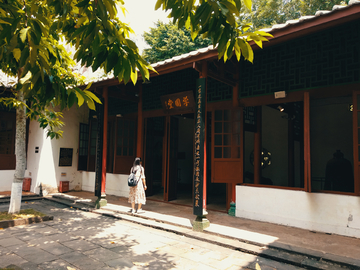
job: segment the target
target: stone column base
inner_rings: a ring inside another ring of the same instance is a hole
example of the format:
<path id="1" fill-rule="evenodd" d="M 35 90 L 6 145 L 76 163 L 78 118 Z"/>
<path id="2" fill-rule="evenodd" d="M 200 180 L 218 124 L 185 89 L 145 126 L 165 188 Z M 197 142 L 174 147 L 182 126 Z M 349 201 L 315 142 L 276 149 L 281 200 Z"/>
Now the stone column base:
<path id="1" fill-rule="evenodd" d="M 236 208 L 235 202 L 231 202 L 230 205 L 230 209 L 228 210 L 228 214 L 231 216 L 235 216 Z"/>
<path id="2" fill-rule="evenodd" d="M 207 216 L 197 216 L 195 220 L 193 222 L 192 220 L 193 231 L 195 231 L 202 232 L 202 231 L 210 226 L 210 222 L 209 221 L 206 217 Z"/>
<path id="3" fill-rule="evenodd" d="M 104 198 L 98 198 L 95 203 L 95 205 L 96 209 L 100 209 L 102 207 L 107 205 L 107 200 Z"/>

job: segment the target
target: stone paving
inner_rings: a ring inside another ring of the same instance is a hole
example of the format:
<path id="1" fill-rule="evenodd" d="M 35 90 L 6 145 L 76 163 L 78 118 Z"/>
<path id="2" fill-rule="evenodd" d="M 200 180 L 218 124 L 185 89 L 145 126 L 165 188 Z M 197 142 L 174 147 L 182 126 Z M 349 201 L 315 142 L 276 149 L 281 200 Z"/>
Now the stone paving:
<path id="1" fill-rule="evenodd" d="M 54 217 L 53 221 L 15 227 L 0 230 L 0 269 L 13 265 L 21 269 L 64 269 L 68 270 L 77 269 L 209 269 L 260 269 L 264 270 L 273 269 L 302 269 L 223 247 L 199 240 L 189 238 L 169 232 L 93 213 L 73 209 L 48 201 L 42 200 L 22 204 L 22 208 L 32 208 Z M 0 211 L 8 210 L 8 203 L 0 206 Z"/>

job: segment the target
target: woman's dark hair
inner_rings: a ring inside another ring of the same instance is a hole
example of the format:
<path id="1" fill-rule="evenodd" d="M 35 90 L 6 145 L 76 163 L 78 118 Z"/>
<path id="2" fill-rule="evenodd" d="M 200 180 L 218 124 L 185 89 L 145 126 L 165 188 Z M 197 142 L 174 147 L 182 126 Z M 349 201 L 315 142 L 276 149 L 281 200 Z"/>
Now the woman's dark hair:
<path id="1" fill-rule="evenodd" d="M 134 162 L 134 166 L 140 165 L 141 160 L 142 161 L 140 157 L 136 157 Z"/>

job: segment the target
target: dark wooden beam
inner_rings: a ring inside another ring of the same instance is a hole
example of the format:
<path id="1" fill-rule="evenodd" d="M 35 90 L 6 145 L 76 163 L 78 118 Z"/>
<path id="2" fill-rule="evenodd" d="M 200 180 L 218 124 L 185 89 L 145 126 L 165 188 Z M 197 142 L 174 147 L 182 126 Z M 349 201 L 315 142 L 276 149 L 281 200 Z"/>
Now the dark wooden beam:
<path id="1" fill-rule="evenodd" d="M 218 74 L 214 72 L 209 70 L 208 72 L 208 76 L 214 79 L 224 83 L 233 87 L 235 87 L 237 83 L 236 81 L 232 79 L 226 78 L 225 77 Z"/>
<path id="2" fill-rule="evenodd" d="M 132 96 L 127 94 L 125 88 L 117 88 L 116 90 L 112 89 L 109 88 L 108 95 L 109 97 L 114 98 L 120 99 L 122 100 L 126 100 L 139 103 L 139 97 L 137 96 Z"/>

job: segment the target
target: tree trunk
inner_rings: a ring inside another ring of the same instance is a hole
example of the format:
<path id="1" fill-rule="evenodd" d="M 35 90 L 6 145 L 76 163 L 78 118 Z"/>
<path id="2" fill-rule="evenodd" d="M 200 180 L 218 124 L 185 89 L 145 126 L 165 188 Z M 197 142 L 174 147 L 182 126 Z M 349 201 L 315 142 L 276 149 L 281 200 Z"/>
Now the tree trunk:
<path id="1" fill-rule="evenodd" d="M 24 180 L 26 161 L 26 116 L 25 107 L 26 106 L 22 105 L 17 108 L 16 113 L 16 132 L 15 145 L 16 165 L 15 172 L 12 185 L 11 193 L 11 197 L 9 209 L 8 213 L 19 213 L 21 206 L 22 192 L 23 178 Z M 24 102 L 24 94 L 21 90 L 18 93 L 18 100 Z"/>

